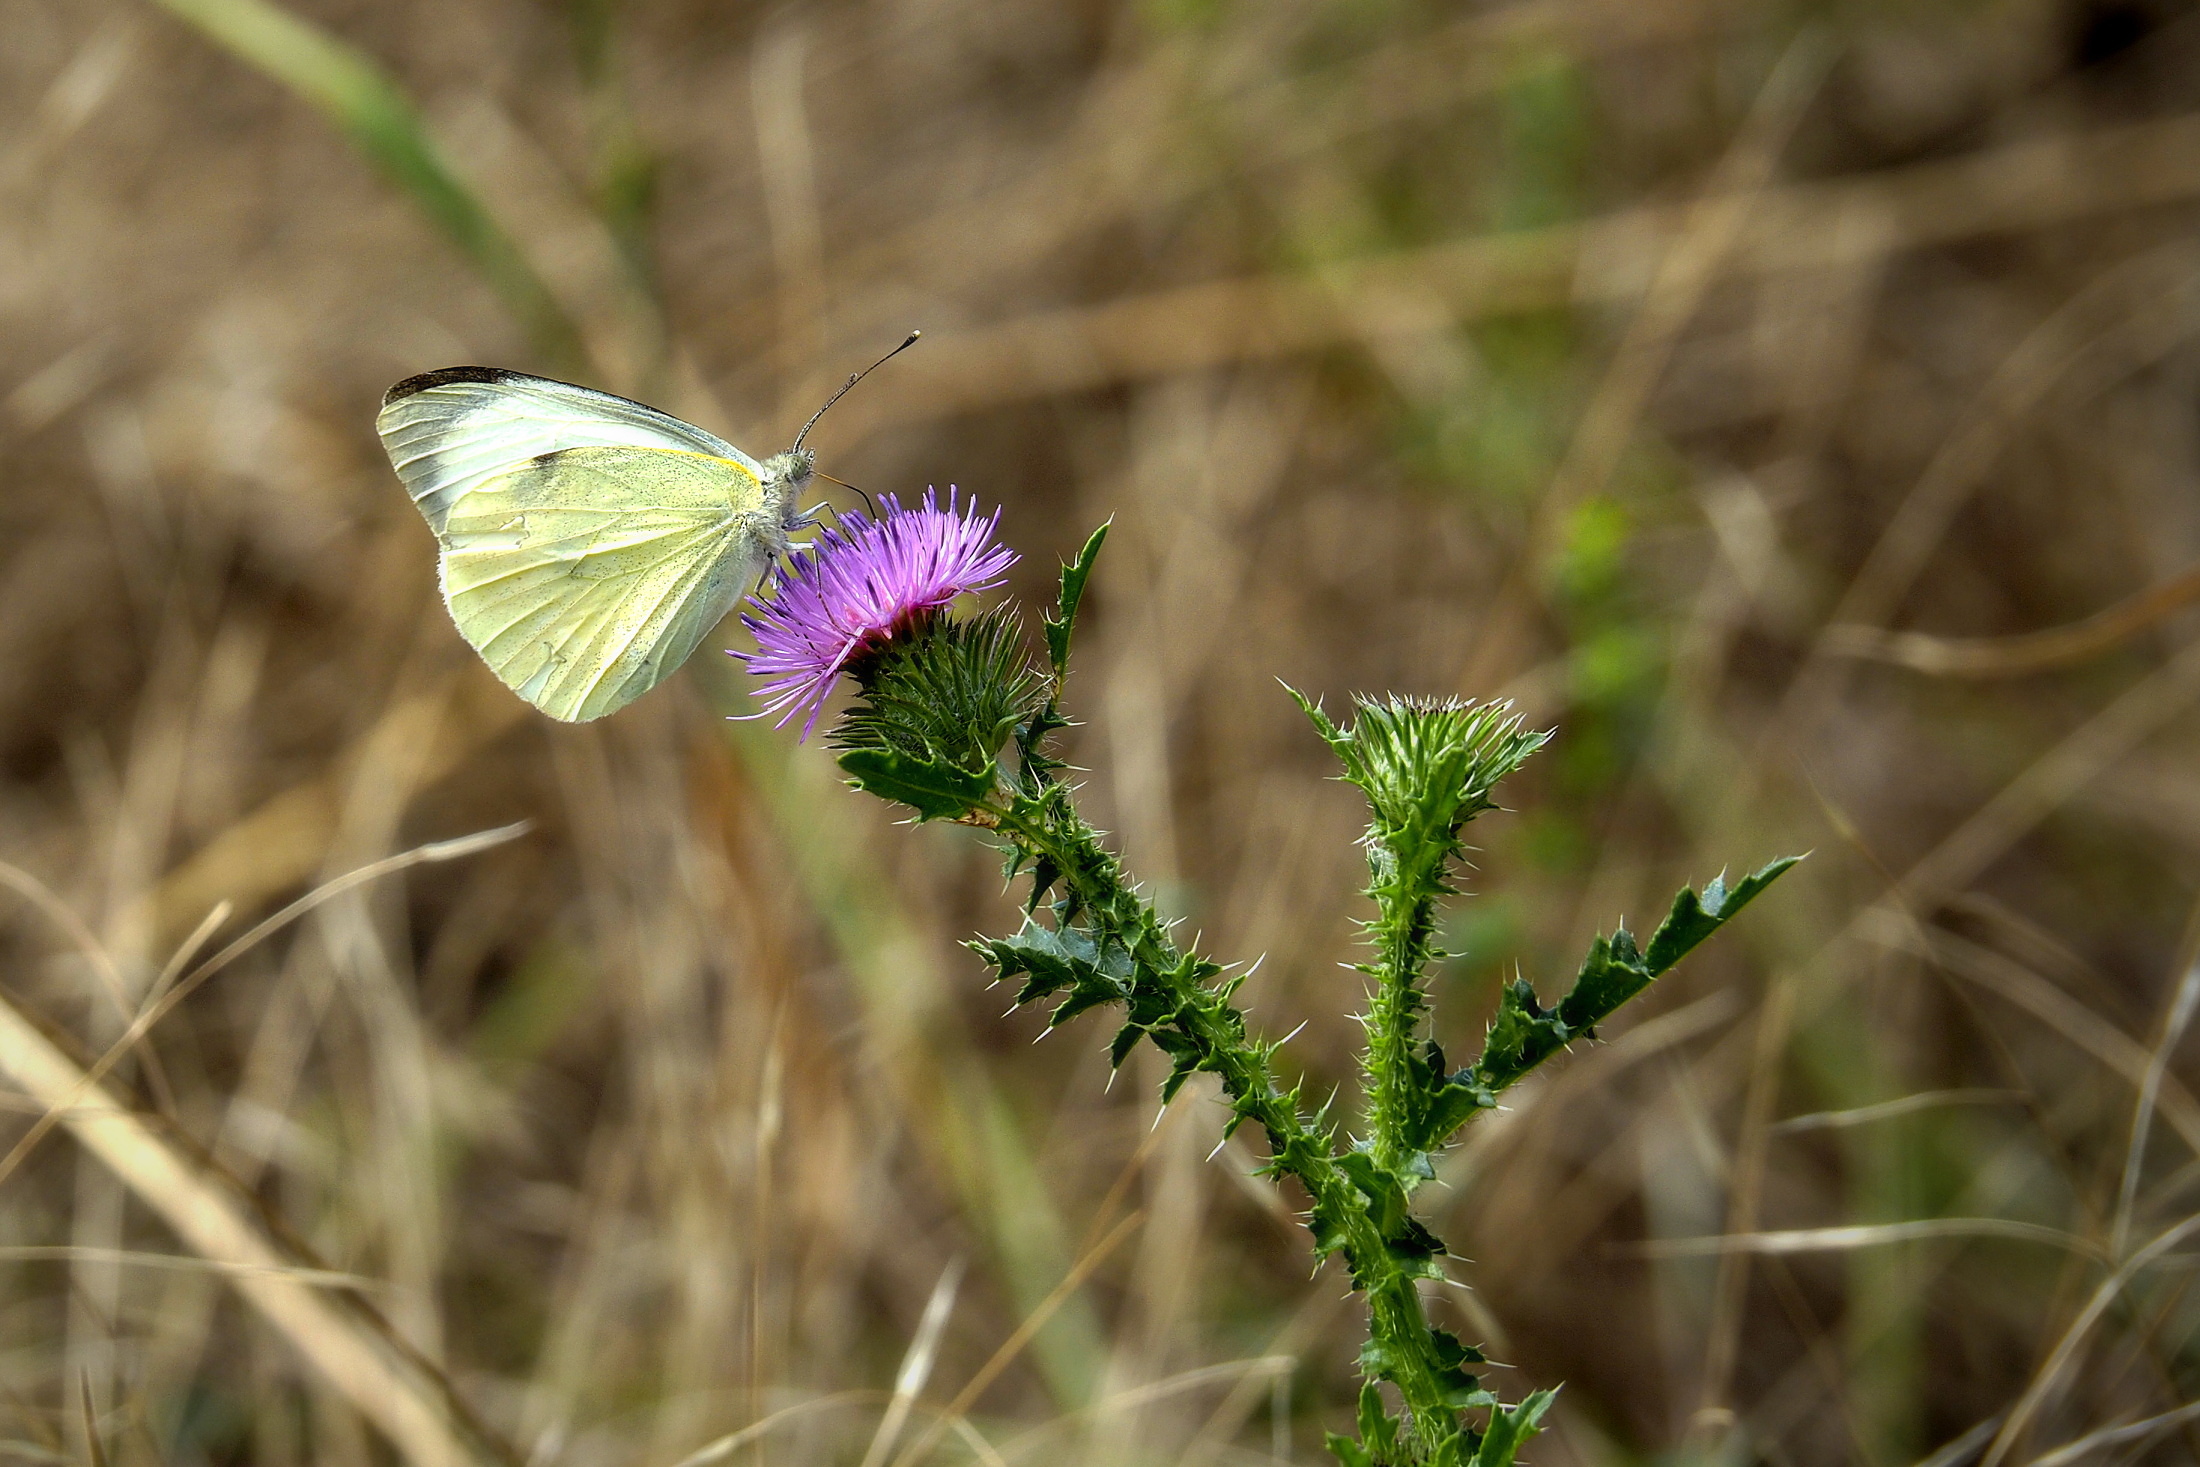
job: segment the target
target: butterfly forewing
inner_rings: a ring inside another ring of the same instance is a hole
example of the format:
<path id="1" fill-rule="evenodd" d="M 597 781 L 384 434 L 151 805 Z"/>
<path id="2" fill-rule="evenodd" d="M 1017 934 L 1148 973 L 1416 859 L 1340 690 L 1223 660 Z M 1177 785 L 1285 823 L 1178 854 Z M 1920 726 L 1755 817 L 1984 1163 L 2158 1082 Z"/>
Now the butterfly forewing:
<path id="1" fill-rule="evenodd" d="M 651 447 L 704 454 L 731 461 L 758 476 L 757 462 L 722 439 L 644 404 L 572 384 L 494 368 L 454 367 L 405 379 L 387 392 L 376 425 L 395 468 L 432 528 L 440 532 L 453 504 L 484 482 L 540 455 L 585 446 Z"/>
<path id="2" fill-rule="evenodd" d="M 684 661 L 764 569 L 772 523 L 755 462 L 712 435 L 640 404 L 566 384 L 493 369 L 460 368 L 413 378 L 391 390 L 378 423 L 393 463 L 440 542 L 444 596 L 460 632 L 505 683 L 552 717 L 570 721 L 603 717 L 654 686 Z"/>

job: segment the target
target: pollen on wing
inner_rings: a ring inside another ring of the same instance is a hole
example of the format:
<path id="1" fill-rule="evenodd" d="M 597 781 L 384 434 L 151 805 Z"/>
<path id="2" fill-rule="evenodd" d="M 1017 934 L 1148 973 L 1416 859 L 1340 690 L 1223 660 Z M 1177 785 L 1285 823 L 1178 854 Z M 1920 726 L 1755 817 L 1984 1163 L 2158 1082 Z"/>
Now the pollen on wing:
<path id="1" fill-rule="evenodd" d="M 887 494 L 878 518 L 854 512 L 777 568 L 742 620 L 756 638 L 757 651 L 732 653 L 765 682 L 758 696 L 781 727 L 798 713 L 806 714 L 802 737 L 807 739 L 839 674 L 865 650 L 881 645 L 961 595 L 995 588 L 1018 556 L 993 541 L 1000 510 L 981 518 L 973 500 L 959 506 L 954 486 L 944 508 L 929 488 L 921 504 L 907 509 Z"/>

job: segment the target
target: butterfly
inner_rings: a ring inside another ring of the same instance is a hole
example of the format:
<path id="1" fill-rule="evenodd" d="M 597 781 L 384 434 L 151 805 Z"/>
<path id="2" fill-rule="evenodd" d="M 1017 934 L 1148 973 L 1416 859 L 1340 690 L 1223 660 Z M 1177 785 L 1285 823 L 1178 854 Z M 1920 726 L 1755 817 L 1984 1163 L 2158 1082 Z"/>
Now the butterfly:
<path id="1" fill-rule="evenodd" d="M 438 540 L 441 589 L 454 623 L 499 679 L 542 712 L 562 721 L 591 721 L 624 707 L 676 671 L 773 562 L 796 549 L 791 537 L 814 522 L 798 501 L 815 474 L 815 454 L 802 444 L 818 417 L 869 371 L 854 374 L 804 426 L 791 447 L 760 462 L 702 428 L 640 403 L 582 386 L 497 368 L 459 365 L 410 377 L 389 388 L 377 418 L 377 431 L 398 475 Z"/>

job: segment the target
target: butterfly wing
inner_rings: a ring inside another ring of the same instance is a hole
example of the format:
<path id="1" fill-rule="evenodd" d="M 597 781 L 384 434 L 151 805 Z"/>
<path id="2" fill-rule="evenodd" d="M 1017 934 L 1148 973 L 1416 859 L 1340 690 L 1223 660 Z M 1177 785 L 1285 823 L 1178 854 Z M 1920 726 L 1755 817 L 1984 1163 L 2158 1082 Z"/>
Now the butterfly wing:
<path id="1" fill-rule="evenodd" d="M 431 527 L 440 533 L 453 506 L 469 492 L 531 459 L 575 447 L 647 447 L 703 454 L 730 461 L 760 479 L 757 461 L 714 435 L 644 404 L 576 385 L 494 368 L 459 366 L 411 377 L 388 390 L 376 426 L 396 470 Z"/>
<path id="2" fill-rule="evenodd" d="M 707 433 L 638 403 L 519 374 L 464 368 L 408 380 L 392 390 L 378 423 L 390 456 L 440 542 L 442 587 L 455 624 L 502 681 L 547 714 L 568 722 L 602 717 L 656 685 L 687 658 L 764 568 L 773 528 L 754 461 Z"/>

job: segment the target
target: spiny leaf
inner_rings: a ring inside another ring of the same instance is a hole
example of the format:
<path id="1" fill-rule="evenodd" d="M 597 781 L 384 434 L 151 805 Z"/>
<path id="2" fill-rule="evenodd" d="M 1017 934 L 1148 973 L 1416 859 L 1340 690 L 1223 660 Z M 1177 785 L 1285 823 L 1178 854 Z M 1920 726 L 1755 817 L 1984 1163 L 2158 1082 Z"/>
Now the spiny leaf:
<path id="1" fill-rule="evenodd" d="M 1408 1164 L 1419 1180 L 1432 1180 L 1434 1173 L 1428 1154 L 1440 1148 L 1459 1127 L 1481 1110 L 1494 1108 L 1497 1100 L 1487 1086 L 1479 1082 L 1470 1069 L 1448 1074 L 1443 1049 L 1431 1040 L 1422 1056 L 1408 1056 L 1411 1104 L 1405 1116 L 1401 1142 L 1408 1151 Z"/>
<path id="2" fill-rule="evenodd" d="M 1572 988 L 1559 1006 L 1559 1014 L 1571 1029 L 1585 1035 L 1592 1032 L 1593 1026 L 1643 990 L 1658 974 L 1645 963 L 1632 935 L 1623 926 L 1609 936 L 1595 939 Z"/>
<path id="3" fill-rule="evenodd" d="M 836 760 L 857 788 L 914 809 L 921 821 L 966 816 L 994 791 L 998 773 L 990 764 L 980 772 L 888 748 L 845 749 Z"/>
<path id="4" fill-rule="evenodd" d="M 1559 1014 L 1575 1035 L 1587 1034 L 1621 1005 L 1677 963 L 1802 858 L 1786 857 L 1769 863 L 1729 891 L 1715 878 L 1700 895 L 1686 887 L 1677 895 L 1667 916 L 1652 936 L 1646 951 L 1638 951 L 1631 935 L 1623 928 L 1593 945 L 1573 988 L 1559 1006 Z"/>
<path id="5" fill-rule="evenodd" d="M 1386 1237 L 1396 1228 L 1404 1215 L 1407 1203 L 1403 1189 L 1397 1180 L 1381 1169 L 1373 1157 L 1364 1150 L 1351 1150 L 1336 1159 L 1338 1167 L 1365 1198 L 1368 1212 L 1378 1232 Z"/>
<path id="6" fill-rule="evenodd" d="M 1557 1012 L 1541 1009 L 1531 985 L 1523 978 L 1501 988 L 1498 1011 L 1491 1021 L 1483 1054 L 1472 1068 L 1472 1079 L 1494 1092 L 1505 1088 L 1565 1045 L 1575 1033 Z M 1622 931 L 1613 942 L 1626 941 L 1629 952 L 1633 946 Z"/>
<path id="7" fill-rule="evenodd" d="M 1459 1368 L 1459 1363 L 1467 1358 L 1464 1349 L 1447 1364 L 1441 1347 L 1432 1346 L 1421 1359 L 1442 1390 L 1445 1405 L 1453 1410 L 1477 1409 L 1496 1405 L 1496 1397 L 1480 1385 L 1476 1377 Z M 1371 1380 L 1385 1380 L 1396 1383 L 1413 1369 L 1413 1360 L 1402 1355 L 1398 1345 L 1371 1338 L 1360 1350 L 1359 1365 L 1363 1376 Z M 1432 1334 L 1449 1338 L 1456 1348 L 1458 1342 L 1445 1331 L 1435 1330 Z M 1416 1420 L 1416 1429 L 1435 1425 Z"/>
<path id="8" fill-rule="evenodd" d="M 1109 1051 L 1111 1069 L 1119 1069 L 1137 1043 L 1148 1031 L 1136 1023 L 1126 1023 L 1111 1040 Z"/>
<path id="9" fill-rule="evenodd" d="M 1057 688 L 1065 678 L 1075 621 L 1088 580 L 1102 545 L 1112 525 L 1112 518 L 1098 527 L 1087 540 L 1075 560 L 1062 568 L 1058 608 L 1043 618 L 1045 636 Z"/>
<path id="10" fill-rule="evenodd" d="M 1126 1001 L 1132 990 L 1132 964 L 1129 954 L 1112 940 L 1098 939 L 1075 927 L 1052 929 L 1028 918 L 1022 930 L 1011 938 L 979 939 L 969 944 L 1006 980 L 1021 975 L 1026 979 L 1015 1000 L 1019 1006 L 1062 993 L 1066 995 L 1050 1017 L 1050 1029 L 1093 1007 Z"/>
<path id="11" fill-rule="evenodd" d="M 1340 730 L 1317 703 L 1286 683 L 1281 685 L 1314 725 L 1319 735 L 1343 761 L 1352 743 L 1349 733 Z"/>
<path id="12" fill-rule="evenodd" d="M 1049 857 L 1041 856 L 1032 861 L 1031 874 L 1031 887 L 1024 909 L 1027 915 L 1034 913 L 1061 878 L 1063 873 L 1057 864 Z"/>
<path id="13" fill-rule="evenodd" d="M 1379 1467 L 1374 1458 L 1353 1439 L 1334 1432 L 1324 1432 L 1325 1447 L 1338 1461 L 1342 1467 Z"/>
<path id="14" fill-rule="evenodd" d="M 1541 1009 L 1532 988 L 1522 979 L 1501 990 L 1499 1011 L 1492 1021 L 1482 1057 L 1458 1079 L 1478 1081 L 1494 1095 L 1575 1039 L 1594 1037 L 1594 1028 L 1719 928 L 1801 858 L 1793 856 L 1770 863 L 1729 891 L 1715 879 L 1701 896 L 1684 887 L 1644 952 L 1624 927 L 1594 941 L 1569 993 L 1553 1010 Z"/>
<path id="15" fill-rule="evenodd" d="M 1726 889 L 1722 878 L 1713 878 L 1700 896 L 1685 887 L 1677 896 L 1670 912 L 1652 936 L 1644 960 L 1654 974 L 1666 971 L 1804 857 L 1793 856 L 1774 860 L 1730 890 Z"/>
<path id="16" fill-rule="evenodd" d="M 1465 1345 L 1455 1334 L 1441 1328 L 1432 1330 L 1439 1359 L 1444 1365 L 1454 1367 L 1466 1364 L 1486 1364 L 1486 1358 L 1479 1349 Z"/>
<path id="17" fill-rule="evenodd" d="M 1397 1440 L 1398 1422 L 1385 1408 L 1379 1387 L 1372 1380 L 1362 1385 L 1357 1404 L 1357 1424 L 1362 1441 L 1370 1453 L 1382 1462 L 1395 1463 L 1399 1457 Z"/>
<path id="18" fill-rule="evenodd" d="M 1515 1407 L 1499 1408 L 1493 1412 L 1472 1461 L 1472 1467 L 1513 1467 L 1519 1450 L 1541 1430 L 1540 1422 L 1555 1399 L 1556 1390 L 1541 1390 L 1532 1394 Z"/>
<path id="19" fill-rule="evenodd" d="M 1408 1277 L 1433 1278 L 1442 1276 L 1438 1260 L 1444 1255 L 1444 1246 L 1409 1210 L 1408 1192 L 1403 1179 L 1383 1169 L 1374 1156 L 1363 1150 L 1352 1150 L 1337 1158 L 1337 1164 L 1363 1198 L 1368 1217 L 1382 1240 L 1387 1258 Z"/>
<path id="20" fill-rule="evenodd" d="M 1485 1358 L 1479 1350 L 1467 1346 L 1449 1331 L 1438 1327 L 1431 1329 L 1432 1346 L 1435 1357 L 1435 1376 L 1445 1389 L 1447 1404 L 1457 1410 L 1467 1410 L 1496 1404 L 1494 1395 L 1482 1387 L 1478 1378 L 1463 1367 L 1468 1365 L 1485 1363 Z"/>

